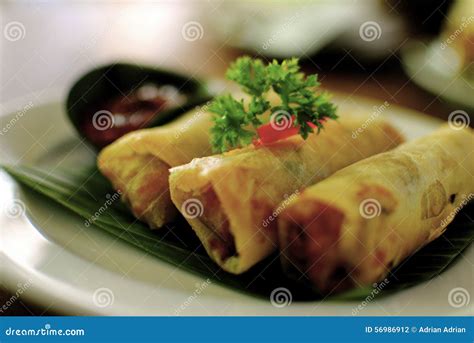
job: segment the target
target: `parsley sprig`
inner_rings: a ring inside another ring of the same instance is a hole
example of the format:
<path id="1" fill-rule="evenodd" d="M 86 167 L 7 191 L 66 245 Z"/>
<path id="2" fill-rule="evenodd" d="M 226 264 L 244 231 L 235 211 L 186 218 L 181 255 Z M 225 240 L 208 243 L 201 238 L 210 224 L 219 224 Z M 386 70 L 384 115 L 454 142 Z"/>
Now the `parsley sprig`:
<path id="1" fill-rule="evenodd" d="M 220 152 L 250 144 L 256 136 L 256 128 L 263 124 L 261 116 L 268 111 L 275 113 L 279 111 L 295 116 L 293 125 L 299 128 L 299 133 L 305 140 L 314 129 L 307 123 L 315 124 L 319 131 L 323 127 L 321 120 L 326 118 L 337 119 L 336 106 L 330 102 L 327 94 L 315 91 L 320 84 L 317 80 L 317 74 L 306 76 L 300 70 L 297 58 L 285 60 L 280 63 L 276 60 L 266 65 L 259 59 L 252 59 L 246 55 L 233 62 L 225 75 L 228 79 L 237 83 L 250 98 L 246 105 L 243 99 L 238 100 L 227 94 L 216 97 L 209 107 L 210 111 L 214 113 L 213 119 L 214 125 L 211 130 L 213 150 Z M 280 97 L 280 103 L 272 106 L 267 99 L 270 90 L 274 91 Z"/>

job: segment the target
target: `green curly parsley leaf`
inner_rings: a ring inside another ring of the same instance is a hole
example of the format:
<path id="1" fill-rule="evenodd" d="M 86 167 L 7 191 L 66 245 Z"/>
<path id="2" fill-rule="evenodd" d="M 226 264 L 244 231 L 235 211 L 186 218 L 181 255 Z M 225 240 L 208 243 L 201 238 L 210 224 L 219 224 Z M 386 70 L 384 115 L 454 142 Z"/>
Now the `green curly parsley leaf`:
<path id="1" fill-rule="evenodd" d="M 259 116 L 268 111 L 274 113 L 278 111 L 295 116 L 294 125 L 298 127 L 301 136 L 306 139 L 313 129 L 308 123 L 316 125 L 318 133 L 323 127 L 321 120 L 326 119 L 337 119 L 336 106 L 330 102 L 327 93 L 316 92 L 316 88 L 320 86 L 316 75 L 305 76 L 300 70 L 297 57 L 280 62 L 275 60 L 266 66 L 260 59 L 252 59 L 245 55 L 232 63 L 226 74 L 227 79 L 236 82 L 249 95 L 250 99 L 246 105 L 243 100 L 237 100 L 228 94 L 216 97 L 209 109 L 214 114 L 213 119 L 214 125 L 211 130 L 213 151 L 221 152 L 250 144 L 256 136 L 256 128 L 263 124 Z M 270 90 L 277 94 L 280 100 L 279 104 L 272 106 L 267 99 Z"/>

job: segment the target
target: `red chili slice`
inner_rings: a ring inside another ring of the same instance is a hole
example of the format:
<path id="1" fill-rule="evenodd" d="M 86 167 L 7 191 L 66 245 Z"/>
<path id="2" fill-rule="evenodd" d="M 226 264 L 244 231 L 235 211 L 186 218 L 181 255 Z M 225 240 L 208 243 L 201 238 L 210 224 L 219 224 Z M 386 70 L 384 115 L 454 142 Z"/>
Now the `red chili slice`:
<path id="1" fill-rule="evenodd" d="M 254 140 L 253 143 L 256 146 L 260 146 L 269 144 L 298 134 L 300 127 L 298 126 L 294 126 L 295 116 L 291 116 L 290 122 L 286 126 L 288 127 L 280 127 L 272 123 L 268 123 L 261 126 L 257 128 L 257 133 L 259 138 Z M 308 121 L 308 125 L 314 129 L 318 126 Z M 322 122 L 326 120 L 324 119 L 319 121 Z"/>

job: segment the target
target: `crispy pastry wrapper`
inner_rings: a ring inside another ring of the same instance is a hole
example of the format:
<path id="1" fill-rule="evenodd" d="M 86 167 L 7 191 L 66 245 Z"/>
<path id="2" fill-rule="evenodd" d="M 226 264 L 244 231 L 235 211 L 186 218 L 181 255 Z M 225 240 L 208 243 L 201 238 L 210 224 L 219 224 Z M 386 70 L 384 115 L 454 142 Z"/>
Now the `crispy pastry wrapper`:
<path id="1" fill-rule="evenodd" d="M 111 182 L 116 189 L 121 191 L 123 200 L 127 202 L 135 217 L 147 222 L 152 228 L 159 228 L 174 218 L 177 212 L 171 201 L 168 182 L 169 168 L 175 166 L 187 163 L 194 158 L 211 154 L 209 131 L 211 126 L 210 114 L 207 110 L 207 105 L 203 105 L 169 123 L 159 127 L 140 130 L 129 133 L 102 150 L 98 158 L 98 166 L 100 170 Z"/>
<path id="2" fill-rule="evenodd" d="M 285 269 L 289 274 L 301 280 L 309 280 L 314 287 L 325 294 L 354 287 L 369 286 L 385 278 L 391 269 L 398 265 L 406 258 L 428 243 L 440 236 L 459 209 L 474 197 L 474 135 L 471 129 L 456 130 L 446 125 L 430 135 L 402 145 L 396 149 L 360 161 L 337 172 L 325 180 L 308 188 L 292 199 L 277 219 L 282 262 Z"/>
<path id="3" fill-rule="evenodd" d="M 328 121 L 320 134 L 311 134 L 305 141 L 299 136 L 294 136 L 263 147 L 250 146 L 219 155 L 195 159 L 191 163 L 170 169 L 170 178 L 171 197 L 175 205 L 187 219 L 213 260 L 228 272 L 238 274 L 244 272 L 277 249 L 277 229 L 274 211 L 280 202 L 291 197 L 301 189 L 327 177 L 336 171 L 356 161 L 397 146 L 402 140 L 401 136 L 395 128 L 385 121 L 377 120 L 367 127 L 363 134 L 354 139 L 352 134 L 367 122 L 367 117 L 342 116 L 338 121 Z"/>

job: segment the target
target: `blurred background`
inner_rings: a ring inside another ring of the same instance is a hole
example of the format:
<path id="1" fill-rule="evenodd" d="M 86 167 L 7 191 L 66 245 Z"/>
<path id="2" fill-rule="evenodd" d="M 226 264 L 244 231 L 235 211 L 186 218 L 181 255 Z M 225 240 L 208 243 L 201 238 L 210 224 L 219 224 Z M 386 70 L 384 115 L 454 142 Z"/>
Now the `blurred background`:
<path id="1" fill-rule="evenodd" d="M 128 1 L 4 1 L 0 3 L 0 56 L 0 112 L 4 111 L 8 102 L 20 97 L 26 102 L 63 101 L 73 83 L 86 72 L 105 64 L 121 61 L 147 64 L 177 71 L 207 80 L 221 80 L 230 62 L 240 55 L 245 54 L 268 59 L 298 56 L 306 72 L 318 73 L 324 88 L 359 96 L 366 96 L 415 109 L 446 120 L 451 113 L 462 111 L 472 127 L 472 111 L 474 104 L 474 0 L 340 0 L 286 1 L 204 0 Z M 9 310 L 9 314 L 51 314 L 19 300 Z M 0 304 L 12 296 L 0 288 Z"/>

